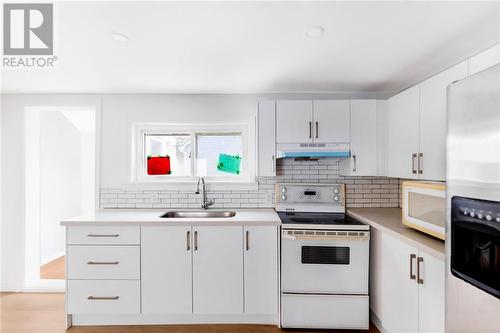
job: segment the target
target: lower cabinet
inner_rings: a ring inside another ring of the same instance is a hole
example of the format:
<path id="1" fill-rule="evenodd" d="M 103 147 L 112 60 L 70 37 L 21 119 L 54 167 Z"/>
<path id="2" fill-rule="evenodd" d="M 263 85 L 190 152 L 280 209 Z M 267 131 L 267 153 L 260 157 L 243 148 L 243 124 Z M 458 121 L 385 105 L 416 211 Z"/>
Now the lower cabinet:
<path id="1" fill-rule="evenodd" d="M 277 315 L 278 311 L 278 227 L 268 226 L 243 227 L 239 226 L 151 226 L 141 228 L 141 264 L 142 314 L 247 314 Z"/>
<path id="2" fill-rule="evenodd" d="M 191 226 L 178 226 L 166 227 L 160 226 L 158 227 L 142 227 L 141 234 L 141 267 L 142 313 L 149 314 L 192 314 L 192 266 L 191 237 Z"/>
<path id="3" fill-rule="evenodd" d="M 377 317 L 380 323 L 387 332 L 418 332 L 425 333 L 444 332 L 444 314 L 445 310 L 444 301 L 445 266 L 444 262 L 423 252 L 416 248 L 396 238 L 378 230 L 372 230 L 371 252 L 370 301 L 370 309 Z"/>
<path id="4" fill-rule="evenodd" d="M 193 231 L 194 242 L 193 255 L 193 314 L 243 314 L 243 228 L 239 226 L 233 227 L 194 226 Z"/>

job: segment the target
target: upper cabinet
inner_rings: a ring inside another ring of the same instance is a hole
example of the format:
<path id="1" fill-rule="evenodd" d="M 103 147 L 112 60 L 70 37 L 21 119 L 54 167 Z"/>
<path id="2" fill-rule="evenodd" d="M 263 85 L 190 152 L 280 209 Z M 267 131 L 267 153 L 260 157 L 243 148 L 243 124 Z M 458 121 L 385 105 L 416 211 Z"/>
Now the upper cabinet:
<path id="1" fill-rule="evenodd" d="M 446 144 L 446 116 L 447 86 L 457 80 L 464 79 L 467 75 L 467 63 L 463 62 L 421 83 L 419 128 L 420 126 L 419 170 L 421 179 L 436 180 L 445 180 L 446 171 L 445 168 Z"/>
<path id="2" fill-rule="evenodd" d="M 313 103 L 313 115 L 314 124 L 313 142 L 350 142 L 350 100 L 315 100 Z"/>
<path id="3" fill-rule="evenodd" d="M 351 157 L 340 161 L 340 174 L 348 176 L 372 176 L 377 175 L 378 169 L 378 157 L 377 122 L 377 100 L 351 100 L 350 105 L 350 129 Z"/>
<path id="4" fill-rule="evenodd" d="M 389 99 L 388 134 L 388 161 L 387 170 L 388 176 L 403 178 L 418 178 L 417 169 L 417 155 L 419 147 L 419 104 L 420 86 L 414 86 Z"/>
<path id="5" fill-rule="evenodd" d="M 313 142 L 318 143 L 341 142 L 350 142 L 350 111 L 349 107 L 350 101 L 346 100 L 320 100 L 316 101 L 306 100 L 282 100 L 276 102 L 277 126 L 277 132 L 276 139 L 277 143 L 304 143 Z"/>
<path id="6" fill-rule="evenodd" d="M 281 100 L 276 102 L 277 125 L 276 140 L 279 143 L 302 143 L 312 141 L 313 135 L 313 104 L 311 100 Z"/>
<path id="7" fill-rule="evenodd" d="M 446 87 L 455 81 L 467 77 L 467 63 L 463 62 L 417 85 L 412 87 L 389 99 L 388 172 L 387 176 L 412 179 L 445 180 L 446 102 Z"/>
<path id="8" fill-rule="evenodd" d="M 258 154 L 257 172 L 258 176 L 276 176 L 276 113 L 275 108 L 276 102 L 272 100 L 270 101 L 259 101 L 258 107 L 257 128 Z"/>
<path id="9" fill-rule="evenodd" d="M 495 65 L 500 63 L 500 44 L 498 44 L 477 55 L 472 57 L 468 61 L 468 75 L 472 75 L 481 71 L 487 68 Z"/>

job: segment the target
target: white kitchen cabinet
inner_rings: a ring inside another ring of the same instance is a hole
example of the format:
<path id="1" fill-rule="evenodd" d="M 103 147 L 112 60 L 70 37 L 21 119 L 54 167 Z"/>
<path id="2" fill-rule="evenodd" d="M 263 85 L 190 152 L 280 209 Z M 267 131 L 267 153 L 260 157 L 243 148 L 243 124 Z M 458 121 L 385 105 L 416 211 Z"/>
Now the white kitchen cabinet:
<path id="1" fill-rule="evenodd" d="M 271 226 L 267 227 L 259 226 L 245 226 L 244 231 L 245 242 L 244 247 L 244 292 L 245 298 L 244 312 L 247 314 L 278 314 L 278 272 L 279 268 L 278 261 L 278 250 L 277 246 L 278 232 L 277 227 Z"/>
<path id="2" fill-rule="evenodd" d="M 467 75 L 467 62 L 464 61 L 432 77 L 421 83 L 419 125 L 420 130 L 419 143 L 419 178 L 429 180 L 445 180 L 446 166 L 445 160 L 446 152 L 446 116 L 447 86 L 457 80 L 464 79 Z"/>
<path id="3" fill-rule="evenodd" d="M 445 328 L 445 262 L 420 251 L 419 253 L 420 263 L 420 275 L 422 282 L 419 286 L 419 332 L 425 333 L 444 332 Z"/>
<path id="4" fill-rule="evenodd" d="M 194 226 L 193 232 L 193 313 L 198 314 L 243 314 L 243 228 L 239 226 Z"/>
<path id="5" fill-rule="evenodd" d="M 350 125 L 351 157 L 340 161 L 340 174 L 348 176 L 372 176 L 377 175 L 378 170 L 377 127 L 377 100 L 351 100 L 350 107 Z"/>
<path id="6" fill-rule="evenodd" d="M 372 230 L 370 261 L 370 306 L 371 310 L 377 317 L 375 321 L 382 325 L 384 331 L 391 332 L 404 332 L 429 333 L 444 332 L 444 293 L 445 273 L 444 262 L 380 230 Z"/>
<path id="7" fill-rule="evenodd" d="M 468 61 L 468 75 L 472 75 L 488 68 L 489 67 L 496 65 L 500 63 L 500 44 L 496 44 L 496 45 L 472 57 Z"/>
<path id="8" fill-rule="evenodd" d="M 375 260 L 373 269 L 377 270 L 381 270 L 382 278 L 382 290 L 377 291 L 378 297 L 382 298 L 381 306 L 382 310 L 380 318 L 384 327 L 389 332 L 418 332 L 418 286 L 414 279 L 410 279 L 410 272 L 412 269 L 410 265 L 410 255 L 415 256 L 412 261 L 413 275 L 416 271 L 416 255 L 419 250 L 384 233 L 381 238 L 382 242 L 381 264 Z"/>
<path id="9" fill-rule="evenodd" d="M 419 124 L 419 107 L 420 85 L 416 85 L 394 96 L 389 99 L 388 150 L 388 161 L 387 170 L 388 176 L 392 177 L 412 179 L 418 179 L 417 168 L 417 157 L 419 146 L 419 137 L 420 133 Z"/>
<path id="10" fill-rule="evenodd" d="M 276 103 L 275 101 L 259 101 L 258 108 L 257 126 L 258 148 L 258 176 L 276 176 L 276 113 L 275 109 Z"/>
<path id="11" fill-rule="evenodd" d="M 142 298 L 142 313 L 151 314 L 159 313 L 172 314 L 185 314 L 192 313 L 192 271 L 191 226 L 158 226 L 142 227 L 141 234 L 141 270 Z"/>
<path id="12" fill-rule="evenodd" d="M 276 141 L 279 143 L 299 143 L 312 142 L 313 132 L 313 104 L 311 100 L 280 100 L 276 102 L 276 114 L 277 122 Z"/>
<path id="13" fill-rule="evenodd" d="M 339 142 L 350 142 L 350 100 L 315 100 L 313 103 L 313 141 L 318 143 Z"/>

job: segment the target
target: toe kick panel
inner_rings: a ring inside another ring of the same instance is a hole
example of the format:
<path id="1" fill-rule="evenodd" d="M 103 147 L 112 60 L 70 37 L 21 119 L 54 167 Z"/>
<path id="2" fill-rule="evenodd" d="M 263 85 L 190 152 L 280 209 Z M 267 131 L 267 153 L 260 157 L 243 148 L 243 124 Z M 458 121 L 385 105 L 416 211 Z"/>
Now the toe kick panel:
<path id="1" fill-rule="evenodd" d="M 287 328 L 315 328 L 342 329 L 346 328 L 353 329 L 369 329 L 369 297 L 366 295 L 320 295 L 290 294 L 282 294 L 282 327 Z"/>

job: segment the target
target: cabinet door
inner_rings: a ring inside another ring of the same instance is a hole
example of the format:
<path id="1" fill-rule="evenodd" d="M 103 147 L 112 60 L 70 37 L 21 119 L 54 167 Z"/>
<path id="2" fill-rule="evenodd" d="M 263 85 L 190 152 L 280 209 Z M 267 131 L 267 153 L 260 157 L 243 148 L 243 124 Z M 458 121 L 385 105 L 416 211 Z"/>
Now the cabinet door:
<path id="1" fill-rule="evenodd" d="M 419 94 L 420 86 L 418 85 L 408 89 L 397 95 L 389 99 L 389 125 L 388 148 L 388 164 L 387 168 L 389 177 L 394 177 L 412 179 L 418 179 L 417 169 L 417 158 L 413 158 L 413 154 L 417 154 L 419 150 Z"/>
<path id="2" fill-rule="evenodd" d="M 419 286 L 419 333 L 444 332 L 445 328 L 445 262 L 420 251 L 420 257 L 424 260 L 420 264 L 420 278 L 424 281 Z"/>
<path id="3" fill-rule="evenodd" d="M 278 239 L 277 227 L 248 226 L 244 228 L 245 241 L 244 258 L 244 284 L 245 314 L 278 314 L 278 309 L 278 251 L 277 247 Z"/>
<path id="4" fill-rule="evenodd" d="M 469 59 L 468 62 L 468 75 L 472 75 L 500 63 L 500 43 L 494 46 Z"/>
<path id="5" fill-rule="evenodd" d="M 276 141 L 279 143 L 299 143 L 312 142 L 313 129 L 312 104 L 312 100 L 284 100 L 276 102 L 277 122 L 277 137 Z"/>
<path id="6" fill-rule="evenodd" d="M 466 77 L 467 73 L 467 63 L 465 61 L 421 83 L 420 121 L 420 150 L 421 156 L 419 157 L 420 179 L 437 180 L 445 180 L 446 132 L 446 116 L 447 86 L 453 82 Z"/>
<path id="7" fill-rule="evenodd" d="M 195 314 L 243 314 L 243 230 L 241 226 L 231 226 L 227 227 L 217 226 L 195 226 L 193 230 L 194 241 L 193 246 L 193 310 Z"/>
<path id="8" fill-rule="evenodd" d="M 325 143 L 330 142 L 350 142 L 350 100 L 318 100 L 314 102 L 314 127 L 313 136 L 315 142 Z"/>
<path id="9" fill-rule="evenodd" d="M 275 121 L 276 117 L 275 110 L 275 101 L 259 101 L 258 110 L 257 132 L 258 134 L 258 176 L 276 176 L 276 132 Z"/>
<path id="10" fill-rule="evenodd" d="M 142 294 L 142 313 L 188 314 L 192 312 L 192 256 L 190 240 L 191 227 L 181 226 L 167 227 L 163 226 L 155 227 L 141 227 L 141 272 Z"/>
<path id="11" fill-rule="evenodd" d="M 380 238 L 381 244 L 381 264 L 376 269 L 381 271 L 381 278 L 378 283 L 381 289 L 378 293 L 381 299 L 379 303 L 380 314 L 379 317 L 384 328 L 389 332 L 418 332 L 418 285 L 415 279 L 410 279 L 410 254 L 418 255 L 418 249 L 414 248 L 403 242 L 383 232 Z M 412 260 L 413 272 L 416 275 L 416 259 Z"/>
<path id="12" fill-rule="evenodd" d="M 351 147 L 351 158 L 345 159 L 341 162 L 341 171 L 342 175 L 370 176 L 377 175 L 378 156 L 377 151 L 377 104 L 376 100 L 351 100 L 351 119 L 350 123 Z"/>

